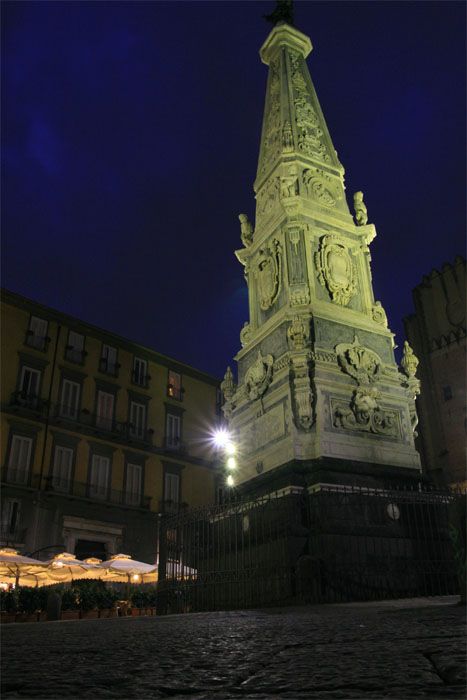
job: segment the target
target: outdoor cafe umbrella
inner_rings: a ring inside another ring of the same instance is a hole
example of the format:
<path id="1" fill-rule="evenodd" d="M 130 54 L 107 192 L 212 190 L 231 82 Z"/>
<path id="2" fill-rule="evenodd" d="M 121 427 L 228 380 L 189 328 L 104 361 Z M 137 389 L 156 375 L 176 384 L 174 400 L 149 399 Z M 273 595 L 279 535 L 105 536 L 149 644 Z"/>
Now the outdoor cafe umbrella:
<path id="1" fill-rule="evenodd" d="M 0 581 L 2 582 L 25 586 L 38 586 L 47 585 L 48 580 L 46 565 L 41 561 L 21 555 L 15 550 L 11 548 L 0 548 Z"/>
<path id="2" fill-rule="evenodd" d="M 105 570 L 105 575 L 104 580 L 117 582 L 136 583 L 148 583 L 157 581 L 157 566 L 138 561 L 132 559 L 130 555 L 120 554 L 116 554 L 108 560 L 101 563 L 99 567 Z"/>
<path id="3" fill-rule="evenodd" d="M 72 581 L 76 579 L 91 578 L 102 578 L 102 572 L 98 565 L 91 563 L 87 563 L 77 559 L 72 553 L 64 552 L 56 555 L 51 559 L 45 563 L 47 567 L 47 572 L 49 579 L 49 584 L 56 583 L 64 583 Z"/>

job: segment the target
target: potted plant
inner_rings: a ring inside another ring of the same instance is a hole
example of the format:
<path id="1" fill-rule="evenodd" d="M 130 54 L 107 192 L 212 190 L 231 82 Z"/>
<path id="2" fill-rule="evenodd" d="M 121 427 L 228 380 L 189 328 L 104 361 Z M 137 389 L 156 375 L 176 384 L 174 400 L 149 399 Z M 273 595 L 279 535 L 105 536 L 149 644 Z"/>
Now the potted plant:
<path id="1" fill-rule="evenodd" d="M 15 620 L 18 604 L 18 589 L 11 589 L 9 590 L 0 590 L 0 619 L 2 623 L 6 623 L 15 622 Z"/>
<path id="2" fill-rule="evenodd" d="M 76 588 L 72 587 L 70 588 L 65 588 L 62 594 L 62 604 L 61 619 L 64 620 L 79 619 L 79 614 L 77 597 L 77 593 Z"/>

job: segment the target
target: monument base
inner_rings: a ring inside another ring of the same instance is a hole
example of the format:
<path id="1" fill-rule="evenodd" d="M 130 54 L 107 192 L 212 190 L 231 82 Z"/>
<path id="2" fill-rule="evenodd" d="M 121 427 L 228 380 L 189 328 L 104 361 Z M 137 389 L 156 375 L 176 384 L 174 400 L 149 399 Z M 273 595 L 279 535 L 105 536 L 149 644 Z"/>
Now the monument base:
<path id="1" fill-rule="evenodd" d="M 409 488 L 420 483 L 429 484 L 429 479 L 418 470 L 358 461 L 322 457 L 314 460 L 292 460 L 274 469 L 261 474 L 237 486 L 236 491 L 239 497 L 259 497 L 291 487 L 298 488 L 307 488 L 320 483 L 325 484 L 378 488 L 394 488 L 400 486 Z"/>

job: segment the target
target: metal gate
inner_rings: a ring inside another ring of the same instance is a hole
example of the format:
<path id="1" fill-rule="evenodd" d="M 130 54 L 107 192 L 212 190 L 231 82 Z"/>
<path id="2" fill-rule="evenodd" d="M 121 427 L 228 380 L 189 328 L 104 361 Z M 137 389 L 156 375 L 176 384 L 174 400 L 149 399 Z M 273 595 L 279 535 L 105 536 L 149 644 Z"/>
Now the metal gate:
<path id="1" fill-rule="evenodd" d="M 330 602 L 458 593 L 458 575 L 453 531 L 461 532 L 460 513 L 465 504 L 465 496 L 448 492 L 401 489 L 374 489 L 355 487 L 320 486 L 314 490 L 293 488 L 252 500 L 233 501 L 223 504 L 183 510 L 162 516 L 159 531 L 158 613 L 237 609 L 308 602 Z"/>

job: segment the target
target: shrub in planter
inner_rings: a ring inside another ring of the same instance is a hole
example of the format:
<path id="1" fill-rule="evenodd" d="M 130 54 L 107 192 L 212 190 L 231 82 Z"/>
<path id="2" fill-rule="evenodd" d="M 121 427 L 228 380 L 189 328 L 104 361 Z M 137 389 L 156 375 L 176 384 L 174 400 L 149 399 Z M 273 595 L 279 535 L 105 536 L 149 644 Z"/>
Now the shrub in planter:
<path id="1" fill-rule="evenodd" d="M 15 590 L 0 591 L 0 610 L 5 613 L 14 614 L 18 609 L 18 589 L 13 589 Z"/>
<path id="2" fill-rule="evenodd" d="M 119 597 L 116 591 L 110 588 L 107 588 L 105 584 L 101 581 L 99 581 L 100 586 L 96 586 L 96 598 L 97 608 L 100 610 L 108 609 L 112 609 Z"/>
<path id="3" fill-rule="evenodd" d="M 28 587 L 20 587 L 18 595 L 18 611 L 28 615 L 32 615 L 40 609 L 41 601 L 40 589 Z"/>
<path id="4" fill-rule="evenodd" d="M 71 588 L 65 588 L 62 593 L 62 611 L 76 610 L 78 607 L 77 592 L 73 587 Z"/>

